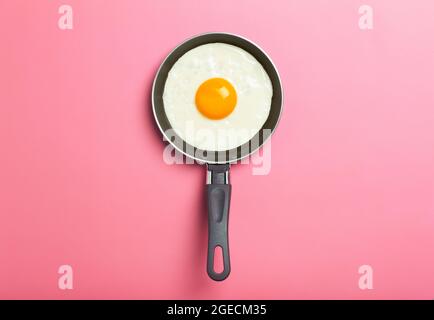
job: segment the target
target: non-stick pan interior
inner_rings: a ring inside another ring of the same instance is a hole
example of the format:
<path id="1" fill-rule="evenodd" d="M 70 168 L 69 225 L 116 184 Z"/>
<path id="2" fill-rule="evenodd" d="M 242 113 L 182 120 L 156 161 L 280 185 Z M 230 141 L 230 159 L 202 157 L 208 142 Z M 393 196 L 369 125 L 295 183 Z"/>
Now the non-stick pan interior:
<path id="1" fill-rule="evenodd" d="M 248 40 L 235 35 L 223 33 L 209 33 L 194 37 L 181 44 L 172 51 L 161 66 L 155 78 L 152 95 L 154 114 L 161 131 L 179 151 L 194 159 L 209 163 L 226 163 L 235 161 L 248 155 L 258 149 L 272 133 L 277 125 L 281 113 L 282 105 L 282 91 L 281 82 L 277 70 L 268 56 L 258 47 Z M 216 42 L 225 43 L 237 46 L 252 54 L 262 65 L 268 74 L 273 86 L 273 95 L 271 103 L 271 107 L 269 115 L 261 130 L 247 143 L 235 149 L 220 152 L 203 150 L 195 148 L 184 141 L 174 133 L 165 113 L 163 102 L 163 93 L 166 80 L 169 72 L 174 64 L 183 54 L 196 47 L 204 44 Z M 170 135 L 166 134 L 170 131 Z"/>

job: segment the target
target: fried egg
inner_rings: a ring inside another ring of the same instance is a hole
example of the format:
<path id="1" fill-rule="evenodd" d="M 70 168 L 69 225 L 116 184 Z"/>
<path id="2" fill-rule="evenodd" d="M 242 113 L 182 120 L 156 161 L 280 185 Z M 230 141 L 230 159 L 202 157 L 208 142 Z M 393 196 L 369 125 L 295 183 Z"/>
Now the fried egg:
<path id="1" fill-rule="evenodd" d="M 253 138 L 256 133 L 261 129 L 267 119 L 270 112 L 273 90 L 271 80 L 261 64 L 248 52 L 238 47 L 223 43 L 211 43 L 196 47 L 186 53 L 175 62 L 168 74 L 163 93 L 163 101 L 166 115 L 173 129 L 177 135 L 189 144 L 202 150 L 213 151 L 224 151 L 239 147 Z"/>

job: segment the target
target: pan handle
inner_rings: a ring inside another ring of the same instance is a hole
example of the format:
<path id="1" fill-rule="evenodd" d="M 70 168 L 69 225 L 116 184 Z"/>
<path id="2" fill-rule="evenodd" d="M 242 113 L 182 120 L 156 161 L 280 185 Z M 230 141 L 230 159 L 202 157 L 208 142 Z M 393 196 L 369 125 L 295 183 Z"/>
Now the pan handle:
<path id="1" fill-rule="evenodd" d="M 208 224 L 208 247 L 207 272 L 210 278 L 216 281 L 221 281 L 227 278 L 230 272 L 230 264 L 228 240 L 228 221 L 231 191 L 231 186 L 229 183 L 229 164 L 208 164 L 207 181 Z M 215 272 L 215 253 L 220 247 L 223 260 L 223 271 L 219 272 Z"/>

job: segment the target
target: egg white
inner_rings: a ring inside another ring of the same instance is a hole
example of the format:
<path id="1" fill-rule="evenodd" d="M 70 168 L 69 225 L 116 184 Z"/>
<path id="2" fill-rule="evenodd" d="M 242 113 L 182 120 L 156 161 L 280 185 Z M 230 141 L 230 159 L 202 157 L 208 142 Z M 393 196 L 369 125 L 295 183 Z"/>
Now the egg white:
<path id="1" fill-rule="evenodd" d="M 249 141 L 262 127 L 269 115 L 273 90 L 271 80 L 261 64 L 249 53 L 238 47 L 223 43 L 211 43 L 196 47 L 183 55 L 172 67 L 168 74 L 163 93 L 163 101 L 166 114 L 173 129 L 184 141 L 197 148 L 209 151 L 223 151 L 235 148 Z M 225 79 L 233 85 L 237 94 L 237 103 L 233 112 L 222 120 L 211 120 L 200 113 L 195 104 L 195 96 L 198 88 L 204 81 L 215 77 L 220 77 Z"/>

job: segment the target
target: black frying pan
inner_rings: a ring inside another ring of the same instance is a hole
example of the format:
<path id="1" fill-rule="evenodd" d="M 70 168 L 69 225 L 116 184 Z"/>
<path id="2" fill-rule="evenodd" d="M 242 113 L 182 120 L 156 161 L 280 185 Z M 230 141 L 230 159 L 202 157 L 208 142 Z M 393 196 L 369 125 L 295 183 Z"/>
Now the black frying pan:
<path id="1" fill-rule="evenodd" d="M 168 141 L 179 151 L 191 158 L 207 164 L 207 182 L 208 220 L 208 235 L 209 233 L 207 268 L 208 275 L 214 280 L 220 281 L 226 279 L 230 272 L 230 264 L 228 240 L 228 219 L 231 190 L 229 182 L 229 172 L 230 164 L 248 156 L 259 148 L 271 135 L 278 123 L 282 109 L 283 95 L 281 83 L 277 70 L 269 57 L 257 45 L 246 39 L 236 35 L 225 33 L 207 33 L 190 38 L 179 45 L 170 53 L 161 65 L 154 80 L 152 91 L 152 103 L 155 119 L 159 128 Z M 270 113 L 261 130 L 248 142 L 234 149 L 219 152 L 215 151 L 201 150 L 188 144 L 174 133 L 166 115 L 163 103 L 163 92 L 168 74 L 175 62 L 185 53 L 198 46 L 216 42 L 234 45 L 250 53 L 262 64 L 272 83 L 273 93 Z M 218 274 L 214 269 L 214 255 L 216 247 L 222 248 L 224 270 Z M 170 137 L 166 133 L 170 131 Z"/>

